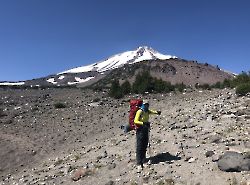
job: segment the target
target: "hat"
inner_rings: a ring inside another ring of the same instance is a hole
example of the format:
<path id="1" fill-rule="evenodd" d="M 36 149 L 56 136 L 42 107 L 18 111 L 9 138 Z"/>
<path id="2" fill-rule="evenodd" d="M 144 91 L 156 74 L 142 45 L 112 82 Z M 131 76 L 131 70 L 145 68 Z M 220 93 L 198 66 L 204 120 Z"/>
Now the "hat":
<path id="1" fill-rule="evenodd" d="M 149 104 L 149 101 L 147 100 L 143 100 L 143 104 Z"/>

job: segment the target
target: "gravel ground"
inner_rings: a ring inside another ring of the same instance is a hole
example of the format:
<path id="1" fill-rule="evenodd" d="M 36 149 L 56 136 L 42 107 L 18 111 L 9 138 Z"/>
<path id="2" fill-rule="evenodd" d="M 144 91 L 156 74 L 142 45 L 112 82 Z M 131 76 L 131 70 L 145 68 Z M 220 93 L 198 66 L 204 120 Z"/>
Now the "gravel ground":
<path id="1" fill-rule="evenodd" d="M 150 94 L 140 97 L 150 101 L 150 108 L 163 111 L 161 116 L 152 115 L 150 119 L 152 128 L 150 133 L 151 153 L 147 153 L 148 158 L 150 157 L 152 164 L 145 164 L 145 168 L 142 173 L 137 173 L 135 162 L 135 131 L 124 134 L 119 126 L 128 122 L 129 99 L 137 96 L 128 96 L 120 100 L 115 100 L 108 97 L 106 92 L 94 92 L 90 90 L 74 89 L 50 89 L 42 90 L 0 90 L 0 184 L 84 184 L 88 185 L 97 184 L 154 184 L 207 185 L 211 184 L 225 185 L 236 184 L 243 185 L 250 184 L 250 171 L 236 172 L 224 172 L 219 169 L 217 163 L 218 157 L 228 151 L 236 151 L 245 155 L 250 155 L 249 125 L 250 121 L 250 97 L 236 97 L 234 90 L 228 90 L 196 91 L 184 93 L 156 94 Z M 55 108 L 58 103 L 66 106 L 63 108 Z"/>

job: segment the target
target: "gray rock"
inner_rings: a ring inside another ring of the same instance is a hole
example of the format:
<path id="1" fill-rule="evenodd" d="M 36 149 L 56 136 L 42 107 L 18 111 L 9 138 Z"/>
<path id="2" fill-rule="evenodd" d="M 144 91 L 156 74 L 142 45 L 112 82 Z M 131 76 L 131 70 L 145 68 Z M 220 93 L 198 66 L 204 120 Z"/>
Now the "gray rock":
<path id="1" fill-rule="evenodd" d="M 218 154 L 216 154 L 212 156 L 212 160 L 213 162 L 217 162 L 220 158 L 220 155 Z"/>
<path id="2" fill-rule="evenodd" d="M 212 135 L 209 137 L 209 141 L 212 143 L 220 143 L 221 141 L 221 137 L 218 135 Z"/>
<path id="3" fill-rule="evenodd" d="M 220 170 L 228 172 L 232 172 L 249 171 L 250 169 L 250 159 L 245 158 L 241 153 L 234 152 L 230 151 L 228 151 L 222 156 L 220 158 L 218 162 L 218 166 Z"/>
<path id="4" fill-rule="evenodd" d="M 205 154 L 206 157 L 210 157 L 214 155 L 214 152 L 212 151 L 207 151 Z"/>

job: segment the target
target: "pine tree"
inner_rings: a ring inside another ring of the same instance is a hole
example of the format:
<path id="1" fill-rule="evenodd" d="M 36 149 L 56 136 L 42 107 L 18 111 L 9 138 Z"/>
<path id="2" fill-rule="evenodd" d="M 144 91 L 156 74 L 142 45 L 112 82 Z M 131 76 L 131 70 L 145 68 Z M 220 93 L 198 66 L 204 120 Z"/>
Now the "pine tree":
<path id="1" fill-rule="evenodd" d="M 134 93 L 138 93 L 142 94 L 146 92 L 152 92 L 154 86 L 153 82 L 153 78 L 152 77 L 148 71 L 144 71 L 140 73 L 136 76 L 136 77 L 135 81 L 133 85 L 133 91 Z"/>
<path id="2" fill-rule="evenodd" d="M 130 93 L 131 91 L 131 86 L 128 80 L 126 80 L 121 86 L 122 94 L 125 95 Z"/>
<path id="3" fill-rule="evenodd" d="M 122 91 L 118 80 L 115 79 L 112 83 L 111 86 L 109 93 L 110 96 L 114 98 L 118 99 L 123 97 Z"/>

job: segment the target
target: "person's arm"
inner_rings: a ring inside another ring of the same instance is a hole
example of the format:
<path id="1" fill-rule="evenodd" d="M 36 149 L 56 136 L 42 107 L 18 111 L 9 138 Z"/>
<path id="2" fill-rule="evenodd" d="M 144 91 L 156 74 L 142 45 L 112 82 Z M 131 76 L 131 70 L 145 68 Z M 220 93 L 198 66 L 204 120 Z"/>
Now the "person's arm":
<path id="1" fill-rule="evenodd" d="M 161 113 L 161 111 L 149 110 L 149 114 L 156 114 L 160 115 Z"/>
<path id="2" fill-rule="evenodd" d="M 149 114 L 158 114 L 158 112 L 154 110 L 149 110 Z"/>
<path id="3" fill-rule="evenodd" d="M 142 111 L 140 108 L 136 113 L 136 115 L 134 119 L 134 123 L 139 125 L 143 125 L 143 123 L 144 122 L 140 121 L 140 118 Z"/>

